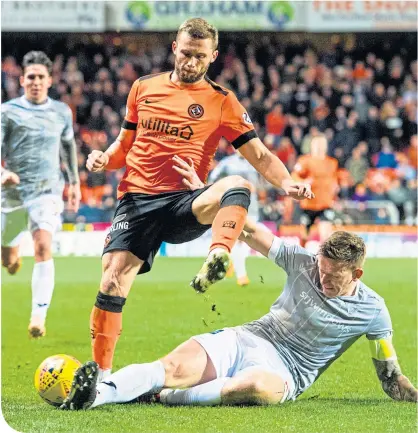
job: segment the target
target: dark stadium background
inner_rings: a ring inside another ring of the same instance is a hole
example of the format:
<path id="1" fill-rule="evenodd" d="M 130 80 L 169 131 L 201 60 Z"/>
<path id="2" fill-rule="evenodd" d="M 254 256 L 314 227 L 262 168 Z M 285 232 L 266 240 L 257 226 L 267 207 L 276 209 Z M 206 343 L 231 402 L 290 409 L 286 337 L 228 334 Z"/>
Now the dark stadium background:
<path id="1" fill-rule="evenodd" d="M 324 132 L 330 140 L 329 154 L 337 158 L 340 166 L 340 202 L 336 206 L 338 221 L 347 224 L 416 224 L 417 206 L 417 95 L 416 33 L 351 33 L 339 34 L 220 32 L 220 58 L 209 69 L 210 78 L 234 90 L 250 114 L 260 136 L 291 171 L 298 156 L 309 151 L 309 138 L 319 132 Z M 171 43 L 176 33 L 109 33 L 101 34 L 25 33 L 11 32 L 2 34 L 2 101 L 21 95 L 17 80 L 21 72 L 19 64 L 24 54 L 31 49 L 44 50 L 54 61 L 54 83 L 50 96 L 68 103 L 73 110 L 79 157 L 79 167 L 82 185 L 82 205 L 77 215 L 65 212 L 63 221 L 80 225 L 87 223 L 111 221 L 116 201 L 116 187 L 124 171 L 95 174 L 86 172 L 85 161 L 90 149 L 104 149 L 116 138 L 124 113 L 126 96 L 133 81 L 140 76 L 172 68 Z M 264 184 L 259 188 L 259 198 L 262 208 L 261 219 L 284 225 L 299 222 L 298 205 L 289 210 L 275 190 Z M 229 144 L 222 140 L 213 164 L 234 151 Z"/>

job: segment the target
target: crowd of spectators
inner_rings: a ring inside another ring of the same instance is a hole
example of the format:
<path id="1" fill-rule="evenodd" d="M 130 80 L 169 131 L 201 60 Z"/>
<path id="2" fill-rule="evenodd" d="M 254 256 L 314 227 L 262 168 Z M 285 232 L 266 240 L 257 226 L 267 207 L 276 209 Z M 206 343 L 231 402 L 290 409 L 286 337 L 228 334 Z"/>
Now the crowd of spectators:
<path id="1" fill-rule="evenodd" d="M 284 163 L 291 172 L 298 156 L 310 152 L 310 138 L 323 132 L 329 140 L 329 155 L 338 158 L 340 173 L 339 199 L 357 203 L 360 210 L 366 209 L 369 201 L 392 201 L 397 209 L 402 223 L 416 224 L 417 202 L 417 77 L 416 38 L 398 37 L 396 43 L 359 44 L 355 36 L 343 39 L 331 35 L 325 48 L 313 47 L 308 38 L 285 44 L 277 43 L 277 36 L 265 35 L 255 41 L 250 34 L 224 41 L 219 59 L 210 70 L 209 76 L 219 84 L 234 90 L 249 114 L 261 139 Z M 47 52 L 53 60 L 53 86 L 50 91 L 50 97 L 66 102 L 72 108 L 79 155 L 79 167 L 82 192 L 82 205 L 77 215 L 65 214 L 66 221 L 93 222 L 110 220 L 116 203 L 116 188 L 124 170 L 97 174 L 87 172 L 84 164 L 91 149 L 105 149 L 117 137 L 125 111 L 126 99 L 132 84 L 139 76 L 172 69 L 174 59 L 169 45 L 162 41 L 136 50 L 124 45 L 119 36 L 100 42 L 78 42 L 67 54 Z M 2 101 L 19 96 L 21 92 L 18 81 L 21 70 L 17 56 L 5 55 L 2 61 Z M 263 219 L 278 220 L 283 219 L 283 204 L 275 191 L 262 183 L 258 197 L 263 204 Z M 228 142 L 222 138 L 213 164 L 234 151 Z M 390 221 L 386 208 L 382 207 L 373 214 L 374 224 L 384 224 Z"/>

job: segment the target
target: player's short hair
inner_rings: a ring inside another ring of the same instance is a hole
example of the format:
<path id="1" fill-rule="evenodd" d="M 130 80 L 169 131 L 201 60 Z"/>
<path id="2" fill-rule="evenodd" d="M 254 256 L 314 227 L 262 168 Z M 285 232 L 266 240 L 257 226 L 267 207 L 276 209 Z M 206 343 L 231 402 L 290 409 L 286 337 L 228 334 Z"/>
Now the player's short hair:
<path id="1" fill-rule="evenodd" d="M 214 26 L 210 24 L 205 20 L 201 18 L 192 18 L 185 21 L 179 28 L 177 34 L 177 38 L 179 37 L 180 33 L 185 32 L 191 37 L 195 39 L 211 39 L 213 42 L 214 51 L 218 48 L 218 30 Z"/>
<path id="2" fill-rule="evenodd" d="M 47 68 L 49 75 L 52 75 L 52 68 L 53 64 L 50 58 L 42 51 L 29 51 L 23 58 L 22 65 L 24 71 L 27 66 L 34 65 L 34 64 L 41 65 L 45 66 Z"/>
<path id="3" fill-rule="evenodd" d="M 326 240 L 319 246 L 319 254 L 326 258 L 334 260 L 338 262 L 343 263 L 353 269 L 353 270 L 363 265 L 366 253 L 366 247 L 362 238 L 355 234 L 343 231 L 336 231 Z"/>

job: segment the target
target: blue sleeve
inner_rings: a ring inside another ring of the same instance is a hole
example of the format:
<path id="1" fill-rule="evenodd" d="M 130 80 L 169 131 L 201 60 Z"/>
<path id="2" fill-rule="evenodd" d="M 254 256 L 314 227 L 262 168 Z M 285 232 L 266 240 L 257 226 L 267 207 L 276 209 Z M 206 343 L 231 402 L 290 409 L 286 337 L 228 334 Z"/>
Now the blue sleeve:
<path id="1" fill-rule="evenodd" d="M 62 133 L 61 139 L 65 141 L 73 140 L 74 136 L 73 123 L 73 117 L 71 109 L 66 105 L 65 104 L 65 109 L 64 113 L 65 119 L 65 124 L 64 129 Z"/>
<path id="2" fill-rule="evenodd" d="M 367 329 L 366 334 L 367 339 L 372 340 L 382 339 L 392 336 L 393 332 L 392 324 L 389 312 L 384 302 L 382 307 L 374 318 L 370 324 L 369 328 Z"/>
<path id="3" fill-rule="evenodd" d="M 10 124 L 9 119 L 7 115 L 7 109 L 5 104 L 1 104 L 1 155 L 2 159 L 6 159 L 7 158 L 8 150 L 8 143 L 10 131 Z"/>
<path id="4" fill-rule="evenodd" d="M 279 266 L 284 269 L 287 274 L 300 269 L 308 265 L 312 265 L 315 261 L 315 255 L 298 245 L 288 244 L 276 236 L 269 251 L 268 258 L 273 261 Z"/>

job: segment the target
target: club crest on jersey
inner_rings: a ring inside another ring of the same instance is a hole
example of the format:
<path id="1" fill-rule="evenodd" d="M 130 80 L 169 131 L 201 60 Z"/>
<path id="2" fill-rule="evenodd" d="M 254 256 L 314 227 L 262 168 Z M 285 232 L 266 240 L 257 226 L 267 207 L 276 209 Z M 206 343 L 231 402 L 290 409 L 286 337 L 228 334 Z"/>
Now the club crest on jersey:
<path id="1" fill-rule="evenodd" d="M 189 115 L 193 118 L 197 119 L 202 117 L 204 113 L 204 110 L 202 106 L 198 104 L 193 104 L 189 106 L 188 111 Z"/>

